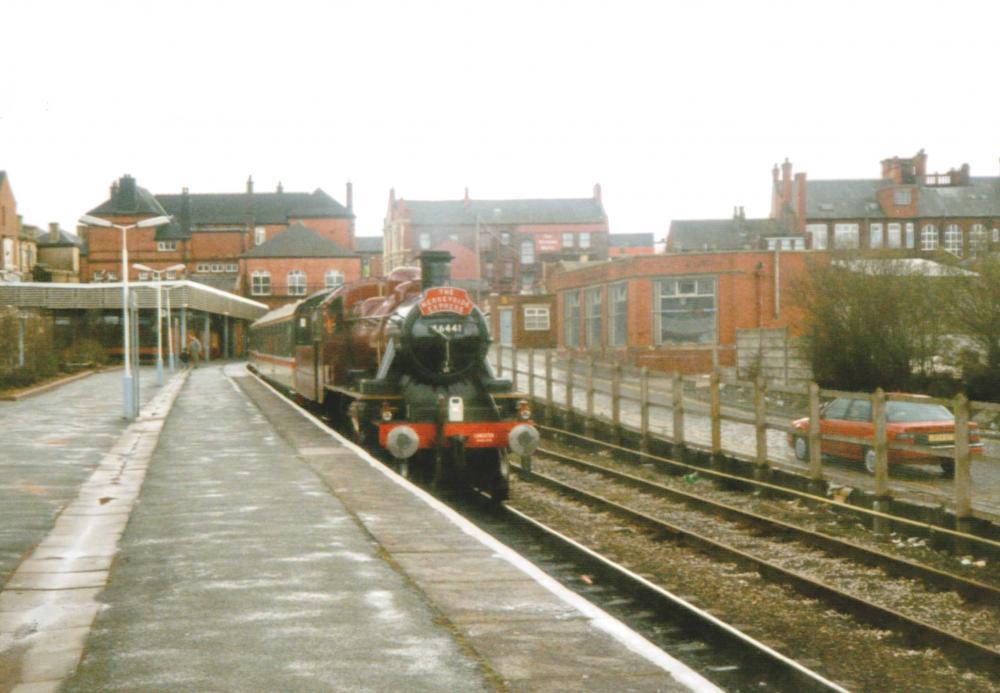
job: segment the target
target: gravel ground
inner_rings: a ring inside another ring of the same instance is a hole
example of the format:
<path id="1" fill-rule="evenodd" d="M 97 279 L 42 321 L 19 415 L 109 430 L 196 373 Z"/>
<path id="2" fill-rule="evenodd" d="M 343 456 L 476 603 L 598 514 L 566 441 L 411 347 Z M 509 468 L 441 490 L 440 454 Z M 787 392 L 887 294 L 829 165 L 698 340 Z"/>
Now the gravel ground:
<path id="1" fill-rule="evenodd" d="M 873 629 L 782 586 L 765 582 L 757 573 L 666 542 L 611 515 L 595 512 L 584 505 L 534 485 L 515 482 L 510 503 L 694 603 L 853 690 L 960 691 L 1000 691 L 1000 681 L 981 673 L 959 669 L 933 649 L 911 650 L 892 632 Z M 863 580 L 867 583 L 892 581 L 898 585 L 894 590 L 904 595 L 916 585 L 872 574 L 865 568 L 849 572 L 852 580 Z M 825 573 L 824 557 L 801 549 L 797 552 L 800 563 Z M 997 615 L 991 609 L 971 620 L 967 607 L 960 610 L 978 633 Z M 670 520 L 679 522 L 675 513 L 690 512 L 670 506 Z M 705 529 L 705 515 L 701 515 L 698 528 Z M 782 544 L 780 553 L 784 555 L 791 544 Z"/>

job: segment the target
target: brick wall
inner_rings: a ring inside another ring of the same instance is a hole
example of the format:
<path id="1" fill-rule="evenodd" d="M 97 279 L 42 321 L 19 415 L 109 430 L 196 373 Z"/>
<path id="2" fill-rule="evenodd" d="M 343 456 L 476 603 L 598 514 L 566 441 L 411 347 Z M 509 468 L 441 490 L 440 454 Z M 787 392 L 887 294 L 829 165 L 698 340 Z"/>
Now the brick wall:
<path id="1" fill-rule="evenodd" d="M 350 258 L 247 258 L 242 260 L 241 266 L 246 296 L 275 307 L 298 300 L 324 287 L 325 273 L 329 270 L 339 270 L 344 276 L 344 284 L 361 279 L 361 257 Z M 260 296 L 251 294 L 252 274 L 256 271 L 266 271 L 270 273 L 271 281 L 271 296 Z M 306 276 L 306 289 L 304 295 L 288 296 L 288 273 L 293 270 L 302 270 Z"/>

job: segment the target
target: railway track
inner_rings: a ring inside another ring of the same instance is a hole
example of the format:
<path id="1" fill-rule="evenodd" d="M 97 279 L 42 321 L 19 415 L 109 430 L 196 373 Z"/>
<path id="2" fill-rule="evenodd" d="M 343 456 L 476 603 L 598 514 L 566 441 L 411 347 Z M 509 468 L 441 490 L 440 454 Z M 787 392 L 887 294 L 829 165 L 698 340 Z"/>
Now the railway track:
<path id="1" fill-rule="evenodd" d="M 854 589 L 844 589 L 787 565 L 796 563 L 796 559 L 773 560 L 773 553 L 789 554 L 788 545 L 796 544 L 803 547 L 797 562 L 815 563 L 815 547 L 838 560 L 837 573 L 844 571 L 843 558 L 881 569 L 885 573 L 918 580 L 935 589 L 952 590 L 966 598 L 994 605 L 1000 603 L 1000 592 L 994 587 L 876 551 L 674 489 L 650 481 L 549 450 L 540 450 L 535 459 L 535 468 L 547 473 L 518 471 L 522 478 L 574 498 L 592 508 L 604 511 L 724 560 L 751 568 L 768 580 L 785 584 L 877 628 L 891 628 L 913 646 L 933 647 L 975 667 L 1000 671 L 1000 653 L 995 642 L 984 643 L 877 601 L 878 596 L 887 591 L 878 587 L 896 583 L 892 577 L 863 574 L 848 576 L 839 575 L 838 583 L 854 583 Z M 720 515 L 731 524 L 722 530 L 710 529 Z M 677 506 L 687 506 L 689 514 L 680 521 L 666 521 L 678 516 Z M 868 589 L 877 596 L 871 599 L 857 593 Z M 784 548 L 775 552 L 775 536 Z"/>

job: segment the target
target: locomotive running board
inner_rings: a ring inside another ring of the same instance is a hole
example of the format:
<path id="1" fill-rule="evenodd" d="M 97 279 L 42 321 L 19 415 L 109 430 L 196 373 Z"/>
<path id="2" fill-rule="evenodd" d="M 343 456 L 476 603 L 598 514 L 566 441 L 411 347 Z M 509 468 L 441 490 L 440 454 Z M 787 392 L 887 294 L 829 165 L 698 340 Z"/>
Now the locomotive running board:
<path id="1" fill-rule="evenodd" d="M 394 394 L 363 394 L 355 390 L 327 384 L 323 386 L 325 390 L 341 394 L 356 400 L 381 400 L 399 400 L 403 399 L 402 395 Z"/>

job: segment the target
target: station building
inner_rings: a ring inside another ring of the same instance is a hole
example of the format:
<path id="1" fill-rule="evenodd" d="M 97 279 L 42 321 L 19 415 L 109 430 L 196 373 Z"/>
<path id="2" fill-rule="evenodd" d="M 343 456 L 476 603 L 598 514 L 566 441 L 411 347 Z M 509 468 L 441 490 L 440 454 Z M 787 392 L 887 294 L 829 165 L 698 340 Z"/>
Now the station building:
<path id="1" fill-rule="evenodd" d="M 827 262 L 827 254 L 762 250 L 648 255 L 614 259 L 608 262 L 569 264 L 549 278 L 549 288 L 554 295 L 558 326 L 556 340 L 559 348 L 593 356 L 606 361 L 617 361 L 658 370 L 705 374 L 715 367 L 737 367 L 737 335 L 740 330 L 783 329 L 794 338 L 804 316 L 795 301 L 797 283 L 804 277 L 812 262 Z"/>

